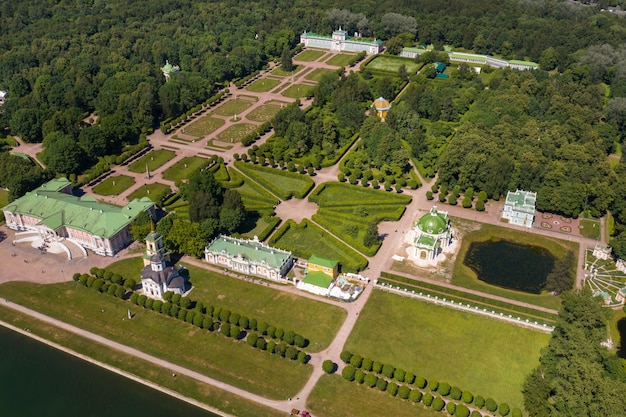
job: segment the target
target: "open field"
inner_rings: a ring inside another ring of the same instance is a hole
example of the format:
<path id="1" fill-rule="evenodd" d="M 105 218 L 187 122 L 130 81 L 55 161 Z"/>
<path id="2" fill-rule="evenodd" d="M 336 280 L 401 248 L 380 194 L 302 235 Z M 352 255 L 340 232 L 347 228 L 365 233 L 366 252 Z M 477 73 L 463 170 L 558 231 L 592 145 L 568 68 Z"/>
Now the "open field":
<path id="1" fill-rule="evenodd" d="M 341 265 L 342 272 L 351 272 L 362 271 L 367 265 L 367 260 L 357 252 L 336 239 L 308 220 L 304 219 L 301 224 L 297 224 L 290 219 L 280 227 L 274 234 L 268 244 L 291 251 L 298 257 L 307 259 L 314 254 L 329 259 L 337 260 Z"/>
<path id="2" fill-rule="evenodd" d="M 272 119 L 280 110 L 281 103 L 275 102 L 271 104 L 269 103 L 258 107 L 245 116 L 246 118 L 252 121 L 259 122 L 265 122 Z"/>
<path id="3" fill-rule="evenodd" d="M 318 382 L 309 397 L 307 404 L 311 412 L 320 417 L 352 417 L 356 416 L 365 417 L 396 416 L 433 417 L 447 415 L 447 413 L 434 411 L 431 407 L 425 407 L 421 402 L 416 404 L 390 395 L 386 392 L 382 392 L 375 388 L 370 389 L 364 385 L 344 380 L 340 375 L 323 375 Z"/>
<path id="4" fill-rule="evenodd" d="M 312 94 L 312 93 L 315 88 L 315 86 L 304 84 L 294 84 L 285 89 L 281 93 L 284 97 L 295 98 L 302 98 L 307 97 Z"/>
<path id="5" fill-rule="evenodd" d="M 186 134 L 194 136 L 201 138 L 212 133 L 226 123 L 223 119 L 207 116 L 201 118 L 196 120 L 184 128 L 184 133 Z"/>
<path id="6" fill-rule="evenodd" d="M 167 185 L 159 183 L 155 183 L 151 184 L 147 184 L 141 187 L 129 195 L 128 198 L 129 200 L 138 199 L 144 197 L 150 198 L 153 202 L 157 204 L 161 204 L 163 198 L 167 197 L 171 192 L 171 188 Z"/>
<path id="7" fill-rule="evenodd" d="M 579 230 L 581 235 L 593 239 L 600 240 L 601 236 L 601 224 L 599 220 L 581 218 L 580 221 Z"/>
<path id="8" fill-rule="evenodd" d="M 277 86 L 280 82 L 279 80 L 267 78 L 264 78 L 257 80 L 244 88 L 248 91 L 253 92 L 267 92 L 271 90 Z"/>
<path id="9" fill-rule="evenodd" d="M 533 294 L 502 288 L 480 281 L 471 269 L 463 264 L 464 259 L 470 244 L 476 241 L 484 241 L 494 238 L 507 239 L 522 244 L 527 244 L 546 248 L 557 258 L 565 256 L 568 250 L 573 251 L 576 259 L 578 255 L 578 243 L 571 242 L 550 237 L 546 237 L 486 224 L 482 224 L 479 230 L 469 233 L 463 237 L 453 272 L 452 283 L 463 287 L 545 307 L 558 310 L 561 302 L 560 298 L 552 296 L 545 292 L 540 295 Z"/>
<path id="10" fill-rule="evenodd" d="M 417 63 L 412 59 L 393 56 L 383 55 L 379 55 L 367 64 L 368 69 L 388 72 L 397 73 L 401 65 L 405 65 L 407 74 L 411 74 L 416 72 L 418 67 L 422 64 Z"/>
<path id="11" fill-rule="evenodd" d="M 291 329 L 310 339 L 311 344 L 304 349 L 308 352 L 320 351 L 328 346 L 346 316 L 345 310 L 322 302 L 301 297 L 272 288 L 223 275 L 213 271 L 186 264 L 185 267 L 189 270 L 190 281 L 194 287 L 190 295 L 191 299 L 203 302 L 205 306 L 223 307 L 251 318 L 255 318 L 259 321 L 265 321 L 285 330 Z M 143 267 L 142 257 L 120 260 L 110 265 L 107 269 L 124 277 L 139 276 L 140 272 Z"/>
<path id="12" fill-rule="evenodd" d="M 238 123 L 232 125 L 220 133 L 216 138 L 217 141 L 229 143 L 235 143 L 239 142 L 246 136 L 251 133 L 255 130 L 257 126 L 253 124 L 245 123 Z"/>
<path id="13" fill-rule="evenodd" d="M 336 73 L 336 71 L 328 69 L 322 68 L 317 68 L 310 73 L 305 76 L 305 79 L 312 81 L 319 81 L 323 75 L 328 74 Z"/>
<path id="14" fill-rule="evenodd" d="M 340 67 L 344 67 L 350 64 L 351 61 L 355 58 L 355 54 L 341 54 L 341 53 L 333 56 L 333 57 L 326 61 L 327 64 Z"/>
<path id="15" fill-rule="evenodd" d="M 4 307 L 0 305 L 0 319 L 19 328 L 27 328 L 34 334 L 116 368 L 124 370 L 143 379 L 151 381 L 162 387 L 178 392 L 183 395 L 224 411 L 231 414 L 243 417 L 277 417 L 285 415 L 275 410 L 264 407 L 223 390 L 205 384 L 184 375 L 178 375 L 175 379 L 171 377 L 171 371 L 157 366 L 148 362 L 95 343 L 74 334 L 39 321 Z"/>
<path id="16" fill-rule="evenodd" d="M 319 58 L 326 53 L 326 51 L 318 50 L 308 49 L 298 54 L 295 58 L 294 56 L 294 60 L 309 62 L 315 61 Z"/>
<path id="17" fill-rule="evenodd" d="M 193 157 L 186 157 L 182 159 L 171 167 L 166 170 L 162 175 L 164 179 L 174 181 L 179 181 L 188 178 L 192 173 L 198 169 L 204 168 L 209 164 L 209 160 L 205 158 L 195 156 Z"/>
<path id="18" fill-rule="evenodd" d="M 115 176 L 109 177 L 93 188 L 93 190 L 96 194 L 108 196 L 109 195 L 117 195 L 128 189 L 130 187 L 135 184 L 134 178 L 123 175 Z"/>
<path id="19" fill-rule="evenodd" d="M 236 161 L 235 165 L 243 174 L 249 177 L 255 182 L 264 187 L 269 191 L 283 200 L 287 200 L 292 197 L 300 198 L 304 198 L 314 185 L 313 180 L 308 176 L 296 173 L 283 171 L 272 168 Z"/>
<path id="20" fill-rule="evenodd" d="M 130 303 L 81 286 L 75 283 L 42 285 L 19 282 L 12 282 L 0 286 L 2 296 L 47 315 L 116 341 L 255 393 L 275 399 L 283 399 L 293 395 L 302 387 L 312 370 L 310 365 L 303 365 L 251 347 L 223 336 L 130 304 Z M 133 320 L 120 320 L 126 316 L 128 307 L 134 315 Z"/>
<path id="21" fill-rule="evenodd" d="M 245 110 L 252 106 L 253 102 L 251 100 L 239 99 L 233 99 L 226 102 L 217 108 L 212 114 L 230 117 L 239 114 Z"/>
<path id="22" fill-rule="evenodd" d="M 154 150 L 148 153 L 136 161 L 129 165 L 128 169 L 132 172 L 143 173 L 146 171 L 146 164 L 151 172 L 157 169 L 175 157 L 175 152 L 170 150 L 160 149 L 158 150 Z"/>
<path id="23" fill-rule="evenodd" d="M 427 379 L 435 379 L 485 397 L 492 397 L 498 402 L 506 402 L 512 407 L 522 408 L 523 403 L 521 391 L 524 379 L 538 363 L 541 348 L 547 345 L 550 335 L 510 325 L 506 323 L 380 291 L 374 291 L 363 310 L 355 327 L 346 344 L 345 349 L 384 363 L 389 363 Z"/>

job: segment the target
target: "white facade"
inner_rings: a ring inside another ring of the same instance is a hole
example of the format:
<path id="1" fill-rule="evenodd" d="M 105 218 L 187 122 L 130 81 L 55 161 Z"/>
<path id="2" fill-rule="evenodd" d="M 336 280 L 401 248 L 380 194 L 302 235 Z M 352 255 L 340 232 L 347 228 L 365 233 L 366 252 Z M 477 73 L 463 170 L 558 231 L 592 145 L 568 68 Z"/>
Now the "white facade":
<path id="1" fill-rule="evenodd" d="M 502 216 L 503 219 L 507 219 L 510 224 L 520 225 L 531 228 L 534 220 L 536 196 L 536 192 L 533 192 L 521 190 L 517 190 L 514 192 L 508 191 L 506 199 L 503 209 Z"/>
<path id="2" fill-rule="evenodd" d="M 383 48 L 383 42 L 378 40 L 369 41 L 358 39 L 353 39 L 348 36 L 347 32 L 341 29 L 333 31 L 332 36 L 324 36 L 309 32 L 304 32 L 300 38 L 300 43 L 308 47 L 323 49 L 339 52 L 365 52 L 368 54 L 374 54 L 382 52 Z"/>

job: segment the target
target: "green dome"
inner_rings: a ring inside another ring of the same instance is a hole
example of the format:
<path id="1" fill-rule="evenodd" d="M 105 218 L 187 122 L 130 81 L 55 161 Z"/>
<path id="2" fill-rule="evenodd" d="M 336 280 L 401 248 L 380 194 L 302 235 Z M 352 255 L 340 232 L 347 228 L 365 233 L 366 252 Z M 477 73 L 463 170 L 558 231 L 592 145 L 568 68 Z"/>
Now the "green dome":
<path id="1" fill-rule="evenodd" d="M 445 214 L 438 212 L 436 208 L 432 208 L 430 212 L 420 218 L 418 222 L 418 226 L 421 231 L 425 233 L 432 234 L 440 234 L 446 231 L 448 222 L 447 217 Z"/>

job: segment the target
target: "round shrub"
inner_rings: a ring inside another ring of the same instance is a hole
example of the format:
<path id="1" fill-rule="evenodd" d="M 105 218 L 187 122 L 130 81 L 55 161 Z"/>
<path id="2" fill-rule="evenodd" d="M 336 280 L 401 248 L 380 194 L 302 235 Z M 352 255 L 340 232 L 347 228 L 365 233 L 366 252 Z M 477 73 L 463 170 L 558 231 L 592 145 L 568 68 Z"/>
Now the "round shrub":
<path id="1" fill-rule="evenodd" d="M 479 412 L 475 410 L 473 412 L 472 410 L 470 417 L 482 417 L 482 414 Z"/>
<path id="2" fill-rule="evenodd" d="M 383 366 L 383 364 L 379 361 L 375 361 L 372 366 L 372 368 L 373 372 L 377 373 L 381 373 Z"/>
<path id="3" fill-rule="evenodd" d="M 481 409 L 483 408 L 485 404 L 485 399 L 481 396 L 479 395 L 474 398 L 474 405 L 479 408 Z"/>
<path id="4" fill-rule="evenodd" d="M 373 362 L 370 358 L 363 358 L 362 362 L 361 367 L 364 371 L 368 372 L 372 370 Z"/>
<path id="5" fill-rule="evenodd" d="M 359 355 L 353 355 L 350 360 L 350 365 L 351 365 L 356 368 L 360 368 L 362 364 L 362 357 Z"/>
<path id="6" fill-rule="evenodd" d="M 195 311 L 187 311 L 186 318 L 185 316 L 185 321 L 188 323 L 193 323 L 193 320 L 195 316 Z"/>
<path id="7" fill-rule="evenodd" d="M 417 390 L 412 390 L 409 395 L 409 400 L 412 402 L 416 403 L 420 402 L 422 398 L 422 394 L 421 391 Z"/>
<path id="8" fill-rule="evenodd" d="M 284 329 L 280 328 L 277 328 L 275 332 L 275 338 L 283 340 L 281 339 L 283 338 L 285 331 L 284 333 Z"/>
<path id="9" fill-rule="evenodd" d="M 415 375 L 414 374 L 410 372 L 407 372 L 405 373 L 404 382 L 410 384 L 414 383 L 415 379 Z"/>
<path id="10" fill-rule="evenodd" d="M 230 327 L 231 327 L 230 323 L 222 323 L 221 327 L 220 328 L 220 333 L 224 335 L 229 337 L 230 335 Z M 179 311 L 183 312 L 186 310 L 181 310 Z"/>
<path id="11" fill-rule="evenodd" d="M 266 322 L 262 321 L 257 324 L 256 329 L 257 330 L 259 334 L 265 334 L 265 333 L 267 329 L 268 325 Z"/>
<path id="12" fill-rule="evenodd" d="M 438 381 L 434 379 L 433 379 L 428 382 L 428 389 L 432 391 L 436 391 L 439 385 Z"/>
<path id="13" fill-rule="evenodd" d="M 285 357 L 292 360 L 295 360 L 299 351 L 295 347 L 291 346 L 289 346 L 288 348 L 287 346 L 285 353 Z"/>
<path id="14" fill-rule="evenodd" d="M 456 408 L 456 404 L 450 401 L 446 405 L 446 411 L 451 415 L 455 415 Z"/>
<path id="15" fill-rule="evenodd" d="M 436 411 L 440 411 L 444 408 L 445 404 L 445 402 L 439 397 L 435 397 L 432 403 L 432 408 Z"/>
<path id="16" fill-rule="evenodd" d="M 421 389 L 425 388 L 427 384 L 427 380 L 423 377 L 421 376 L 417 376 L 419 377 L 416 377 L 414 382 L 415 386 L 416 386 Z"/>
<path id="17" fill-rule="evenodd" d="M 180 320 L 184 321 L 186 318 L 188 310 L 184 309 L 185 308 L 180 308 L 180 309 L 177 316 L 179 320 Z M 224 335 L 228 336 L 231 334 L 228 332 Z"/>
<path id="18" fill-rule="evenodd" d="M 404 382 L 406 373 L 403 369 L 398 368 L 396 369 L 395 370 L 393 376 L 394 379 L 400 382 Z"/>
<path id="19" fill-rule="evenodd" d="M 267 344 L 266 350 L 272 354 L 275 354 L 276 352 L 276 343 L 274 340 L 270 340 Z"/>
<path id="20" fill-rule="evenodd" d="M 376 384 L 376 387 L 381 391 L 385 391 L 387 387 L 388 383 L 387 382 L 384 378 L 379 378 Z"/>
<path id="21" fill-rule="evenodd" d="M 349 365 L 346 365 L 342 371 L 342 377 L 347 380 L 350 381 L 354 381 L 355 375 L 355 368 Z"/>
<path id="22" fill-rule="evenodd" d="M 393 382 L 389 382 L 385 390 L 392 396 L 396 396 L 399 388 L 397 384 Z"/>
<path id="23" fill-rule="evenodd" d="M 393 365 L 386 364 L 383 366 L 382 373 L 382 374 L 388 378 L 392 378 L 394 374 L 395 368 Z"/>
<path id="24" fill-rule="evenodd" d="M 467 196 L 465 196 L 462 201 L 462 207 L 465 208 L 471 208 L 472 206 L 472 199 Z"/>
<path id="25" fill-rule="evenodd" d="M 231 314 L 228 319 L 229 323 L 232 324 L 238 324 L 240 317 L 241 317 L 239 313 L 231 313 Z M 181 301 L 181 305 L 182 307 L 182 303 Z M 187 298 L 186 296 L 185 298 Z"/>
<path id="26" fill-rule="evenodd" d="M 266 332 L 265 332 L 268 337 L 270 338 L 274 338 L 275 336 L 276 327 L 272 325 L 268 325 Z"/>
<path id="27" fill-rule="evenodd" d="M 462 394 L 462 392 L 460 388 L 455 386 L 454 388 L 453 386 L 450 392 L 450 397 L 455 400 L 461 400 Z"/>
<path id="28" fill-rule="evenodd" d="M 364 384 L 370 388 L 373 388 L 376 384 L 378 380 L 378 378 L 375 374 L 371 373 L 370 373 L 366 375 L 364 379 Z"/>
<path id="29" fill-rule="evenodd" d="M 262 350 L 266 350 L 267 346 L 267 342 L 266 341 L 263 337 L 259 337 L 254 345 L 258 348 Z"/>
<path id="30" fill-rule="evenodd" d="M 207 330 L 209 331 L 213 331 L 214 329 L 214 324 L 212 319 L 209 315 L 205 315 L 202 321 L 202 328 Z M 162 306 L 164 306 L 170 303 L 167 303 Z"/>
<path id="31" fill-rule="evenodd" d="M 508 415 L 510 412 L 510 406 L 506 403 L 501 403 L 498 408 L 498 414 L 503 417 Z"/>
<path id="32" fill-rule="evenodd" d="M 351 352 L 347 351 L 342 351 L 340 355 L 340 359 L 345 363 L 349 363 L 351 358 L 353 356 Z"/>
<path id="33" fill-rule="evenodd" d="M 299 351 L 297 357 L 297 361 L 302 364 L 306 364 L 309 360 L 310 358 L 305 352 L 301 351 Z"/>
<path id="34" fill-rule="evenodd" d="M 490 398 L 488 398 L 485 402 L 485 406 L 487 410 L 493 413 L 494 412 L 498 409 L 498 406 L 494 399 Z"/>
<path id="35" fill-rule="evenodd" d="M 437 389 L 437 392 L 444 397 L 449 395 L 450 391 L 451 388 L 449 384 L 445 382 L 441 382 L 443 383 L 440 383 Z"/>
<path id="36" fill-rule="evenodd" d="M 337 368 L 337 366 L 332 360 L 328 359 L 326 360 L 324 360 L 322 364 L 322 368 L 327 374 L 331 374 L 335 372 Z"/>
<path id="37" fill-rule="evenodd" d="M 247 317 L 243 316 L 241 317 L 240 318 L 238 324 L 241 328 L 245 329 L 249 329 L 249 320 Z"/>
<path id="38" fill-rule="evenodd" d="M 241 335 L 241 330 L 238 326 L 234 325 L 231 325 L 230 333 L 230 337 L 238 339 Z M 192 313 L 191 311 L 188 315 Z"/>
<path id="39" fill-rule="evenodd" d="M 249 329 L 252 330 L 257 330 L 257 319 L 253 318 L 249 320 Z M 207 314 L 209 314 L 208 309 L 207 307 Z"/>
<path id="40" fill-rule="evenodd" d="M 513 408 L 511 414 L 512 417 L 522 417 L 523 415 L 521 410 L 517 408 Z"/>
<path id="41" fill-rule="evenodd" d="M 422 399 L 423 404 L 427 406 L 431 406 L 432 403 L 434 398 L 433 399 L 433 395 L 430 393 L 425 393 Z"/>
<path id="42" fill-rule="evenodd" d="M 428 191 L 427 190 L 426 195 L 427 200 L 432 200 L 434 199 L 432 191 Z"/>
<path id="43" fill-rule="evenodd" d="M 463 404 L 460 404 L 456 406 L 456 409 L 454 415 L 457 417 L 469 417 L 470 413 L 470 412 L 467 406 Z"/>
<path id="44" fill-rule="evenodd" d="M 195 314 L 195 315 L 193 319 L 193 324 L 194 326 L 202 328 L 202 324 L 205 318 L 206 317 L 202 314 Z"/>
<path id="45" fill-rule="evenodd" d="M 475 205 L 475 209 L 478 211 L 485 211 L 485 202 L 484 204 L 483 200 L 477 200 Z"/>
<path id="46" fill-rule="evenodd" d="M 231 314 L 230 310 L 226 309 L 224 309 L 220 311 L 219 316 L 220 321 L 225 322 L 227 322 Z"/>
<path id="47" fill-rule="evenodd" d="M 404 385 L 403 385 L 399 387 L 398 392 L 398 397 L 402 399 L 407 399 L 409 396 L 411 392 L 411 389 L 408 387 Z"/>
<path id="48" fill-rule="evenodd" d="M 355 373 L 355 380 L 357 383 L 362 384 L 364 381 L 365 376 L 365 372 L 362 371 L 364 370 L 358 369 L 357 369 Z"/>
<path id="49" fill-rule="evenodd" d="M 463 391 L 462 396 L 462 401 L 467 404 L 471 404 L 473 402 L 474 398 L 472 393 L 468 391 Z"/>
<path id="50" fill-rule="evenodd" d="M 166 315 L 170 315 L 171 311 L 172 305 L 170 302 L 166 302 L 164 303 L 163 303 L 160 310 L 162 314 Z"/>
<path id="51" fill-rule="evenodd" d="M 176 305 L 171 305 L 171 306 L 169 314 L 172 317 L 178 317 L 178 314 L 180 310 L 180 307 Z"/>

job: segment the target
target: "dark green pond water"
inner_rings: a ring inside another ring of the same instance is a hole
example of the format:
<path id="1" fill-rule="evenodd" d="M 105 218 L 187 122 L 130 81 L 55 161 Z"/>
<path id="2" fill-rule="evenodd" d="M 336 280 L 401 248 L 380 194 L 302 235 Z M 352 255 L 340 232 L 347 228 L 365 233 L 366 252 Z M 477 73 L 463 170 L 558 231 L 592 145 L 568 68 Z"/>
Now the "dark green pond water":
<path id="1" fill-rule="evenodd" d="M 494 239 L 488 241 L 471 243 L 463 263 L 476 273 L 479 280 L 498 286 L 522 291 L 530 293 L 539 294 L 545 284 L 547 276 L 552 270 L 554 266 L 554 258 L 548 250 L 541 247 L 520 244 L 511 241 Z"/>
<path id="2" fill-rule="evenodd" d="M 0 417 L 23 417 L 28 416 L 57 417 L 136 417 L 140 416 L 161 417 L 216 417 L 215 415 L 67 354 L 0 326 Z"/>

